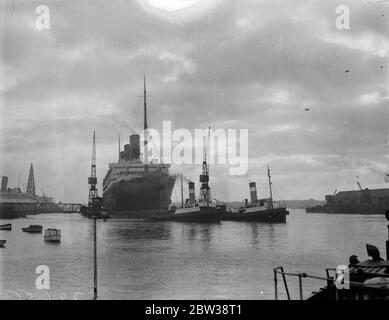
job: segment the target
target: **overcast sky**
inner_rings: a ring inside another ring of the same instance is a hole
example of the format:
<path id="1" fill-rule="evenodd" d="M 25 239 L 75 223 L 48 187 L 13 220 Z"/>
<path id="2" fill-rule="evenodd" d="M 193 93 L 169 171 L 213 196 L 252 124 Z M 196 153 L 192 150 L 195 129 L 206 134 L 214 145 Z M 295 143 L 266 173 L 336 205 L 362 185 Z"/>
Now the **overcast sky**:
<path id="1" fill-rule="evenodd" d="M 26 185 L 29 165 L 33 161 L 38 194 L 53 195 L 57 200 L 86 202 L 88 192 L 87 179 L 90 169 L 92 131 L 96 129 L 99 190 L 109 162 L 117 160 L 117 136 L 121 133 L 122 138 L 141 129 L 143 74 L 147 76 L 149 88 L 149 126 L 160 130 L 163 120 L 171 120 L 173 128 L 200 128 L 249 129 L 249 170 L 245 176 L 229 176 L 228 167 L 211 166 L 211 185 L 214 197 L 223 200 L 240 200 L 249 196 L 248 180 L 257 180 L 260 196 L 267 195 L 266 164 L 271 166 L 276 199 L 320 199 L 337 189 L 356 189 L 358 179 L 364 187 L 389 187 L 384 181 L 384 174 L 389 172 L 388 140 L 389 126 L 388 64 L 389 46 L 389 2 L 306 0 L 133 0 L 43 1 L 1 0 L 0 61 L 0 155 L 0 174 L 9 176 L 11 186 Z M 335 8 L 340 4 L 348 4 L 351 11 L 351 30 L 337 30 Z M 39 31 L 35 25 L 35 7 L 44 3 L 50 8 L 50 29 Z M 172 173 L 180 172 L 197 182 L 201 166 L 172 166 Z"/>

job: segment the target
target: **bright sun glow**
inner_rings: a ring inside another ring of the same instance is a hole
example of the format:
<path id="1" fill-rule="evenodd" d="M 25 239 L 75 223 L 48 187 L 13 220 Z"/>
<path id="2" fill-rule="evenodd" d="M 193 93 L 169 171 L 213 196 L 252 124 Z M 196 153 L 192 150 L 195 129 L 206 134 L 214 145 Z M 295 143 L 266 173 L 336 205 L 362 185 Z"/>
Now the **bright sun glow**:
<path id="1" fill-rule="evenodd" d="M 200 0 L 148 0 L 150 4 L 151 5 L 157 8 L 162 10 L 173 11 L 180 10 L 188 7 L 200 2 L 203 2 Z"/>
<path id="2" fill-rule="evenodd" d="M 138 0 L 138 1 L 144 9 L 150 13 L 160 16 L 164 18 L 172 21 L 183 22 L 201 17 L 204 14 L 217 7 L 217 5 L 224 0 Z"/>

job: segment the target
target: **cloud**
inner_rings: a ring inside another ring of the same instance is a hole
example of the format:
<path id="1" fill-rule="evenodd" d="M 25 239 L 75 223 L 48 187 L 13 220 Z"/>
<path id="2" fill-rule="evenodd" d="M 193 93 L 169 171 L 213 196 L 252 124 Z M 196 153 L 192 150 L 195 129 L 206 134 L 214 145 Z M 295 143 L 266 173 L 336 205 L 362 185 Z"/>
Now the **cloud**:
<path id="1" fill-rule="evenodd" d="M 380 96 L 379 92 L 376 91 L 374 92 L 361 95 L 359 99 L 362 104 L 376 104 L 380 102 Z"/>
<path id="2" fill-rule="evenodd" d="M 92 2 L 54 1 L 48 3 L 51 14 L 51 30 L 38 32 L 34 27 L 36 1 L 16 2 L 13 18 L 9 11 L 5 11 L 0 34 L 0 114 L 0 152 L 7 155 L 0 162 L 2 174 L 9 175 L 11 184 L 33 160 L 38 182 L 45 191 L 64 201 L 85 201 L 87 196 L 86 178 L 89 172 L 92 130 L 96 130 L 98 139 L 98 175 L 100 184 L 109 164 L 117 158 L 117 134 L 125 140 L 130 133 L 140 131 L 142 127 L 142 95 L 143 75 L 147 75 L 149 124 L 159 130 L 163 120 L 171 120 L 173 128 L 200 128 L 249 129 L 249 168 L 247 176 L 229 177 L 227 166 L 212 167 L 212 186 L 217 197 L 223 199 L 245 199 L 248 179 L 262 179 L 267 164 L 271 165 L 275 179 L 284 198 L 302 198 L 319 197 L 334 190 L 354 186 L 353 176 L 358 172 L 366 186 L 381 185 L 380 174 L 387 161 L 388 109 L 388 47 L 386 20 L 381 16 L 389 9 L 381 4 L 366 5 L 361 2 L 345 1 L 351 11 L 351 30 L 341 31 L 335 27 L 337 1 L 302 1 L 266 0 L 218 1 L 202 6 L 190 2 L 187 8 L 165 7 L 165 11 L 149 5 L 145 0 L 109 2 L 98 0 Z M 172 166 L 173 173 L 183 171 L 197 182 L 200 167 Z"/>

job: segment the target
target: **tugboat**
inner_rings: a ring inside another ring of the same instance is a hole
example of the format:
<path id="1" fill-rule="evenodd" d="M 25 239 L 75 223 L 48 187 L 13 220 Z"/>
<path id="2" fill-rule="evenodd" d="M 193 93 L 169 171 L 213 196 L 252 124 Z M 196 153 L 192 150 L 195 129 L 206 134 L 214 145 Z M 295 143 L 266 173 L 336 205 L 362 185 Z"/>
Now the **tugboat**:
<path id="1" fill-rule="evenodd" d="M 231 221 L 246 221 L 261 222 L 282 223 L 286 222 L 286 217 L 289 213 L 285 207 L 274 208 L 274 205 L 271 184 L 272 186 L 270 171 L 269 166 L 267 170 L 268 174 L 270 194 L 270 198 L 266 199 L 258 199 L 257 193 L 256 182 L 249 182 L 251 201 L 250 205 L 247 199 L 245 199 L 245 206 L 238 209 L 234 211 L 230 210 L 224 214 L 222 220 Z"/>
<path id="2" fill-rule="evenodd" d="M 22 230 L 23 232 L 32 233 L 42 233 L 42 225 L 31 225 L 28 227 L 23 227 Z"/>
<path id="3" fill-rule="evenodd" d="M 174 209 L 165 214 L 152 215 L 151 220 L 156 221 L 171 221 L 188 222 L 211 223 L 219 223 L 222 217 L 222 215 L 225 211 L 223 206 L 218 205 L 212 201 L 211 193 L 209 185 L 209 167 L 207 163 L 207 152 L 204 152 L 204 158 L 202 166 L 202 173 L 199 180 L 201 184 L 199 199 L 197 204 L 194 198 L 194 183 L 189 181 L 189 196 L 190 194 L 189 204 L 183 205 L 183 195 L 182 198 L 182 203 L 181 208 Z M 210 127 L 207 140 L 209 143 L 210 131 Z M 181 189 L 182 187 L 182 174 L 181 176 Z"/>
<path id="4" fill-rule="evenodd" d="M 354 255 L 350 256 L 348 266 L 340 266 L 335 269 L 326 269 L 326 277 L 322 277 L 312 276 L 305 273 L 300 273 L 296 274 L 284 272 L 283 267 L 274 268 L 275 293 L 276 301 L 278 296 L 277 283 L 277 274 L 281 274 L 282 276 L 288 298 L 290 300 L 289 290 L 287 284 L 285 276 L 297 276 L 299 279 L 300 299 L 303 300 L 302 281 L 303 278 L 308 278 L 326 281 L 326 286 L 322 288 L 318 291 L 313 293 L 307 300 L 389 300 L 389 224 L 388 227 L 388 239 L 386 242 L 386 260 L 380 257 L 380 253 L 377 247 L 366 243 L 367 255 L 371 258 L 360 263 L 358 257 Z M 385 215 L 389 222 L 389 210 L 387 210 Z M 334 276 L 330 276 L 330 271 L 334 272 Z"/>

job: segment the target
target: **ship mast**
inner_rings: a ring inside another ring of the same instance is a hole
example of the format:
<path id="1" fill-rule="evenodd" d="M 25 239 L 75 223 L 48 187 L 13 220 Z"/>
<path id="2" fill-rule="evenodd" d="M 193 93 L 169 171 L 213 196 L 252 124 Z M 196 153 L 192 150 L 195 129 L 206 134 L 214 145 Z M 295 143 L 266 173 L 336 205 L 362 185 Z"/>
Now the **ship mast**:
<path id="1" fill-rule="evenodd" d="M 183 175 L 181 172 L 181 208 L 185 207 L 184 206 L 184 202 L 183 189 Z"/>
<path id="2" fill-rule="evenodd" d="M 271 204 L 270 205 L 270 209 L 273 209 L 273 202 L 272 187 L 271 187 L 272 185 L 270 171 L 269 166 L 267 166 L 267 170 L 269 183 L 270 197 Z"/>
<path id="3" fill-rule="evenodd" d="M 148 172 L 148 149 L 147 151 L 148 143 L 148 133 L 147 114 L 147 103 L 146 99 L 147 95 L 146 88 L 146 78 L 144 74 L 144 156 L 145 172 Z"/>

